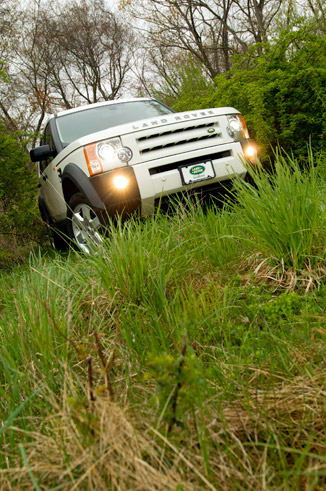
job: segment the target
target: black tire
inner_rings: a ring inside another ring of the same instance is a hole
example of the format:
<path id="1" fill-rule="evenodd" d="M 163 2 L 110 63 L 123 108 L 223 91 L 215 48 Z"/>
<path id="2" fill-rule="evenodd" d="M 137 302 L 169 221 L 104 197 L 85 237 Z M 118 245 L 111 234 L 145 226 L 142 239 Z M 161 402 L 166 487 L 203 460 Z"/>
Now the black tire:
<path id="1" fill-rule="evenodd" d="M 54 228 L 52 228 L 49 239 L 50 239 L 51 246 L 58 251 L 62 252 L 67 250 L 69 247 L 69 239 L 60 234 L 61 233 Z"/>
<path id="2" fill-rule="evenodd" d="M 75 193 L 70 199 L 68 205 L 68 211 L 67 215 L 68 219 L 68 235 L 76 249 L 90 255 L 102 242 L 103 226 L 104 221 L 103 220 L 101 211 L 93 208 L 87 198 L 81 193 Z"/>
<path id="3" fill-rule="evenodd" d="M 39 208 L 42 219 L 46 226 L 48 231 L 49 241 L 53 249 L 62 252 L 67 250 L 69 246 L 69 240 L 67 236 L 56 228 L 52 220 L 44 206 L 43 207 L 39 199 Z"/>

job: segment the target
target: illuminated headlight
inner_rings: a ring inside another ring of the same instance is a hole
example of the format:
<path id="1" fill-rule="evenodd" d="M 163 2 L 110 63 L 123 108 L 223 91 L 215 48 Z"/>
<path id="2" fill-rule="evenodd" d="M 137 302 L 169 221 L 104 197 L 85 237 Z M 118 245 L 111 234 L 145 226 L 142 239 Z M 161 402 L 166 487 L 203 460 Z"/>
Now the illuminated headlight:
<path id="1" fill-rule="evenodd" d="M 233 115 L 227 117 L 228 122 L 227 131 L 230 137 L 236 140 L 236 141 L 240 141 L 249 138 L 249 133 L 244 119 L 243 116 L 239 115 Z"/>
<path id="2" fill-rule="evenodd" d="M 109 161 L 116 160 L 118 151 L 119 151 L 121 147 L 121 143 L 120 138 L 111 138 L 113 139 L 103 141 L 96 144 L 96 147 L 97 153 L 100 159 L 104 161 Z"/>
<path id="3" fill-rule="evenodd" d="M 240 120 L 239 121 L 238 117 L 234 116 L 235 117 L 230 117 L 228 118 L 229 122 L 229 126 L 231 130 L 231 131 L 238 132 L 242 130 L 242 128 Z"/>
<path id="4" fill-rule="evenodd" d="M 114 186 L 118 189 L 121 190 L 126 189 L 129 183 L 129 179 L 126 177 L 122 175 L 118 175 L 114 177 L 113 182 Z"/>
<path id="5" fill-rule="evenodd" d="M 91 175 L 97 174 L 103 172 L 103 169 L 108 170 L 127 165 L 133 155 L 131 149 L 122 146 L 121 139 L 117 137 L 86 145 L 84 148 L 84 152 L 86 159 L 88 168 Z"/>

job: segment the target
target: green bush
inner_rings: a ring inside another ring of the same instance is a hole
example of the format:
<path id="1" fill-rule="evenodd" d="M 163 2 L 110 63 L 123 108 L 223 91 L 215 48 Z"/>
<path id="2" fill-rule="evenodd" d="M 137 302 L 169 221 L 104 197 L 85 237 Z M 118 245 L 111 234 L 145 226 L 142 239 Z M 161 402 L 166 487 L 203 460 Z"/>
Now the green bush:
<path id="1" fill-rule="evenodd" d="M 326 40 L 303 30 L 283 35 L 270 48 L 266 55 L 256 56 L 254 48 L 235 64 L 231 78 L 225 79 L 220 78 L 216 80 L 217 90 L 212 100 L 218 102 L 227 98 L 228 103 L 234 105 L 246 115 L 248 125 L 252 128 L 254 135 L 266 151 L 271 146 L 279 145 L 287 151 L 293 148 L 296 156 L 303 156 L 307 154 L 306 145 L 310 139 L 314 150 L 320 150 L 326 143 L 326 128 L 325 124 L 326 104 Z"/>
<path id="2" fill-rule="evenodd" d="M 292 148 L 296 157 L 304 158 L 307 153 L 307 142 L 311 141 L 313 151 L 319 151 L 325 147 L 326 139 L 326 39 L 314 34 L 310 25 L 306 25 L 299 30 L 283 33 L 273 43 L 261 45 L 254 45 L 245 55 L 239 55 L 233 59 L 233 66 L 230 72 L 215 77 L 216 89 L 213 94 L 206 90 L 206 96 L 202 96 L 197 106 L 202 108 L 207 107 L 232 106 L 238 109 L 245 117 L 250 131 L 259 144 L 262 155 L 272 154 L 272 148 L 278 146 L 289 152 Z M 174 107 L 178 110 L 194 109 L 194 94 L 188 90 Z"/>
<path id="3" fill-rule="evenodd" d="M 31 240 L 38 240 L 40 227 L 39 215 L 37 207 L 36 188 L 37 190 L 36 173 L 28 166 L 29 158 L 26 149 L 26 144 L 21 142 L 0 123 L 0 242 L 1 246 L 0 259 L 0 267 L 21 256 L 25 247 L 29 249 Z"/>

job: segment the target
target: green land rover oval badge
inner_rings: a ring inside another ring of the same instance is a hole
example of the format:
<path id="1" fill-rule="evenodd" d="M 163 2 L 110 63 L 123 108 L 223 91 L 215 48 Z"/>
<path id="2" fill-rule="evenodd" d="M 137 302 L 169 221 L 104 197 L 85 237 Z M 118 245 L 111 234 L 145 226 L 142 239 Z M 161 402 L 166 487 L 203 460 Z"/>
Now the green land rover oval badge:
<path id="1" fill-rule="evenodd" d="M 189 172 L 193 175 L 197 175 L 201 174 L 205 171 L 205 167 L 201 165 L 197 165 L 192 168 L 191 168 Z"/>
<path id="2" fill-rule="evenodd" d="M 206 131 L 208 131 L 208 133 L 214 133 L 215 132 L 215 128 L 210 128 Z"/>

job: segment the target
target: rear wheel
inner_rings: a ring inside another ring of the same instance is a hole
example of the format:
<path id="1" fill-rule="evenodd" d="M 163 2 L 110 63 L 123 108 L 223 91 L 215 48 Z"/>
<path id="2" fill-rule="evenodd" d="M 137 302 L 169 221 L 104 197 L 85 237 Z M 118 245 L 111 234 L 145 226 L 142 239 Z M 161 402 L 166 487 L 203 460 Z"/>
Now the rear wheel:
<path id="1" fill-rule="evenodd" d="M 69 246 L 69 242 L 68 238 L 66 234 L 62 233 L 57 229 L 56 229 L 52 219 L 49 214 L 39 199 L 39 208 L 42 219 L 48 229 L 49 235 L 48 233 L 50 243 L 53 249 L 60 251 L 66 251 Z"/>
<path id="2" fill-rule="evenodd" d="M 103 233 L 103 229 L 101 213 L 92 207 L 87 198 L 81 193 L 76 193 L 70 198 L 68 205 L 68 233 L 77 249 L 87 254 L 89 254 L 95 250 L 102 242 L 101 234 Z"/>
<path id="3" fill-rule="evenodd" d="M 50 225 L 51 230 L 49 238 L 52 248 L 56 249 L 58 251 L 65 251 L 67 250 L 69 246 L 69 242 L 68 238 L 61 235 L 54 227 Z"/>

